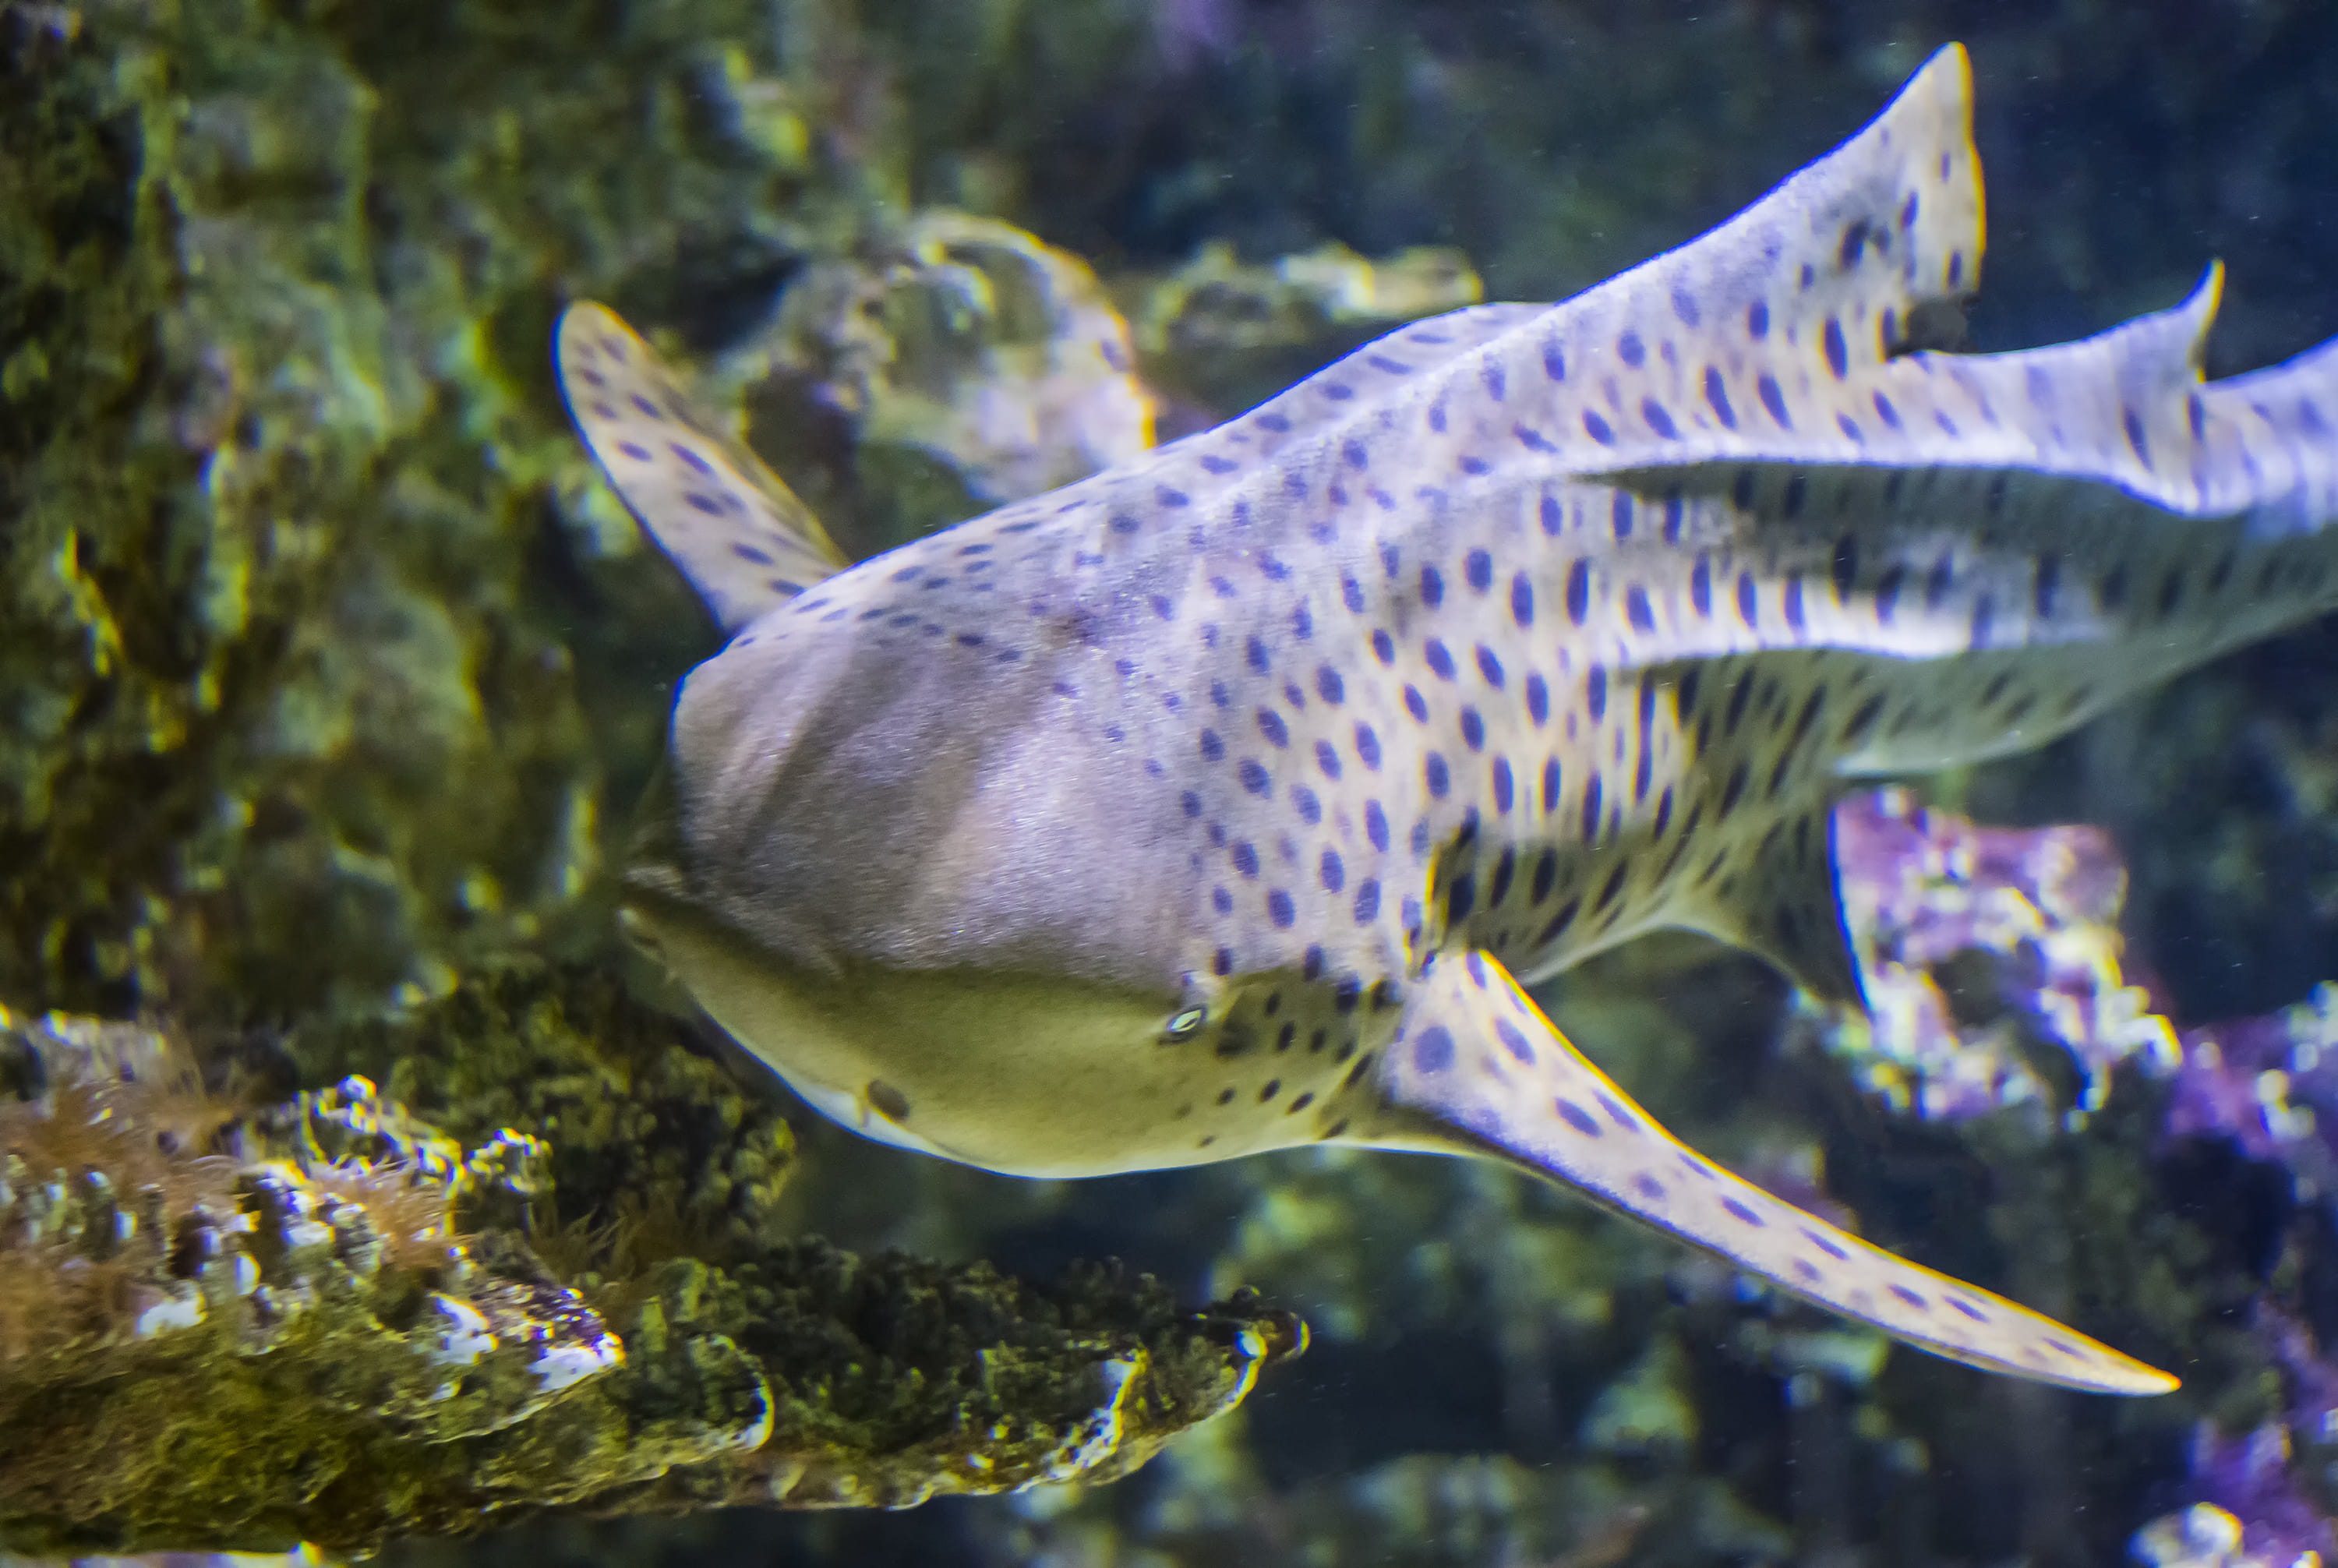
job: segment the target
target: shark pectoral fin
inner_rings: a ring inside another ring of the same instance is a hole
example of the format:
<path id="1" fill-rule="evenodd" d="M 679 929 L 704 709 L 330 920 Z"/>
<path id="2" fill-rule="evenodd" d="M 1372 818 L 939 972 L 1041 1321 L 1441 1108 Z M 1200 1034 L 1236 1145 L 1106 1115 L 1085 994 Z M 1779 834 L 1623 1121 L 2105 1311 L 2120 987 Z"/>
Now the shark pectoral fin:
<path id="1" fill-rule="evenodd" d="M 1754 1187 L 1678 1142 L 1573 1048 L 1489 954 L 1439 960 L 1410 991 L 1401 1030 L 1382 1067 L 1380 1083 L 1394 1105 L 1426 1114 L 1482 1152 L 1498 1153 L 1702 1247 L 1797 1295 L 1937 1354 L 1992 1370 L 2095 1392 L 2143 1395 L 2172 1390 L 2178 1381 L 2012 1302 L 1893 1257 Z"/>
<path id="2" fill-rule="evenodd" d="M 685 575 L 725 630 L 737 630 L 850 564 L 808 507 L 712 416 L 698 408 L 647 344 L 614 313 L 594 302 L 570 305 L 558 324 L 555 357 L 559 380 L 573 419 L 613 487 L 642 525 Z"/>

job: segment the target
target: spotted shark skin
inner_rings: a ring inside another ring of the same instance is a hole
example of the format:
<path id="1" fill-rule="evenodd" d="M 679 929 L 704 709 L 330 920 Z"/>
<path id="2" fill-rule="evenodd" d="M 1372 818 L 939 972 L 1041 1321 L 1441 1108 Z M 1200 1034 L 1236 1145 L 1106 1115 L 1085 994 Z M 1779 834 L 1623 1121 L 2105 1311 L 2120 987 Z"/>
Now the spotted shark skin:
<path id="1" fill-rule="evenodd" d="M 712 1017 L 828 1113 L 878 1138 L 1003 1171 L 1059 1177 L 1174 1166 L 1324 1142 L 1486 1156 L 1554 1178 L 1834 1310 L 1975 1366 L 2091 1390 L 2152 1394 L 2175 1380 L 2016 1305 L 1895 1259 L 1764 1194 L 1673 1141 L 1547 1022 L 1518 988 L 1655 926 L 1694 927 L 1769 956 L 1819 995 L 1857 1001 L 1828 845 L 1829 807 L 1846 779 L 1949 766 L 2037 746 L 2148 684 L 2325 609 L 2338 597 L 2338 348 L 2209 385 L 2199 368 L 2220 275 L 2180 306 L 2075 344 L 1980 357 L 1925 348 L 1978 279 L 1984 236 L 1965 54 L 1948 48 L 1862 133 L 1709 235 L 1561 304 L 1479 306 L 1395 331 L 1223 426 L 851 566 L 778 479 L 700 414 L 622 321 L 587 303 L 564 318 L 557 353 L 573 414 L 612 483 L 733 635 L 676 701 L 670 771 L 627 878 L 628 917 Z"/>

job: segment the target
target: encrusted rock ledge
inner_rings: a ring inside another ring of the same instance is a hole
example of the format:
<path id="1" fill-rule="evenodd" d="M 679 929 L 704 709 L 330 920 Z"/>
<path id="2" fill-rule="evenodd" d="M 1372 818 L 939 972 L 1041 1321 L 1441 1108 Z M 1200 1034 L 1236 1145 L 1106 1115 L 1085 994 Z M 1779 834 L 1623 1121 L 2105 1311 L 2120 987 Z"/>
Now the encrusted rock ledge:
<path id="1" fill-rule="evenodd" d="M 672 1026 L 583 973 L 522 971 L 486 980 L 405 1023 L 300 1046 L 299 1059 L 373 1058 L 398 1100 L 359 1075 L 283 1099 L 254 1094 L 285 1059 L 247 1047 L 232 1072 L 147 1029 L 0 1014 L 0 1551 L 40 1555 L 313 1546 L 352 1554 L 404 1535 L 460 1534 L 555 1506 L 615 1514 L 741 1504 L 885 1507 L 1133 1470 L 1174 1433 L 1235 1406 L 1265 1366 L 1304 1347 L 1304 1327 L 1247 1296 L 1190 1313 L 1152 1279 L 1083 1265 L 1047 1284 L 773 1235 L 768 1204 L 793 1152 L 784 1124 L 671 1039 Z"/>

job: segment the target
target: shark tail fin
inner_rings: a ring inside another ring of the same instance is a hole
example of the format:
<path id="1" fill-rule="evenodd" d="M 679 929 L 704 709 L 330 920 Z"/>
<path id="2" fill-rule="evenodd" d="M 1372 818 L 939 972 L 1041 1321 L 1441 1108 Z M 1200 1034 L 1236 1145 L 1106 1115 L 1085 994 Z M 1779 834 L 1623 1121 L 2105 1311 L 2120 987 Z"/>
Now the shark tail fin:
<path id="1" fill-rule="evenodd" d="M 645 341 L 606 307 L 583 300 L 568 307 L 557 328 L 555 357 L 560 384 L 573 419 L 612 486 L 647 533 L 681 569 L 725 631 L 735 631 L 850 564 L 809 508 L 712 416 L 698 407 Z"/>
<path id="2" fill-rule="evenodd" d="M 1473 952 L 1439 958 L 1410 991 L 1400 1034 L 1382 1063 L 1379 1083 L 1400 1120 L 1417 1119 L 1423 1136 L 1386 1138 L 1390 1144 L 1491 1154 L 1582 1191 L 1598 1201 L 1713 1252 L 1794 1294 L 1931 1352 L 1987 1369 L 2093 1392 L 2148 1396 L 2176 1388 L 2177 1380 L 2013 1302 L 1897 1258 L 1770 1195 L 1678 1142 L 1564 1038 L 1491 955 Z"/>

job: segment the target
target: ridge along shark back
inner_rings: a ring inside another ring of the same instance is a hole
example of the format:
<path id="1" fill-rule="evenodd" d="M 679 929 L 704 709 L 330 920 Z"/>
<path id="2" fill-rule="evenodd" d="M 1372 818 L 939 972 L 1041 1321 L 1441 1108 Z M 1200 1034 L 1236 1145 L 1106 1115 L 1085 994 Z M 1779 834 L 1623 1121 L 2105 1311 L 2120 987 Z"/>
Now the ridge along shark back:
<path id="1" fill-rule="evenodd" d="M 1900 1260 L 1770 1196 L 1678 1144 L 1560 1034 L 1519 988 L 1655 926 L 1691 927 L 1766 956 L 1820 997 L 1859 1000 L 1830 860 L 1829 808 L 1845 779 L 1955 766 L 2039 745 L 2145 686 L 2331 606 L 2338 556 L 2337 349 L 2206 386 L 2199 368 L 2219 274 L 2182 305 L 2078 343 L 1986 357 L 1928 351 L 1924 338 L 1977 281 L 1983 230 L 1964 52 L 1950 46 L 1862 133 L 1711 234 L 1561 304 L 1478 306 L 1397 330 L 1217 429 L 851 566 L 784 485 L 690 405 L 643 342 L 600 306 L 576 304 L 560 325 L 557 359 L 574 416 L 614 486 L 734 637 L 682 688 L 672 720 L 671 781 L 626 884 L 632 923 L 712 1017 L 826 1113 L 876 1138 L 1006 1172 L 1062 1178 L 1195 1163 L 1321 1142 L 1492 1157 L 1568 1185 L 1829 1308 L 1971 1365 L 2088 1390 L 2156 1394 L 2176 1381 L 2007 1300 Z"/>

